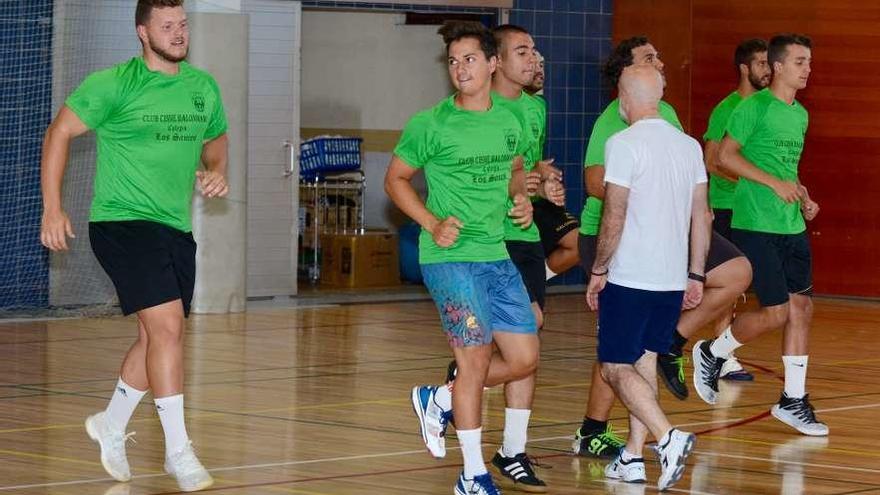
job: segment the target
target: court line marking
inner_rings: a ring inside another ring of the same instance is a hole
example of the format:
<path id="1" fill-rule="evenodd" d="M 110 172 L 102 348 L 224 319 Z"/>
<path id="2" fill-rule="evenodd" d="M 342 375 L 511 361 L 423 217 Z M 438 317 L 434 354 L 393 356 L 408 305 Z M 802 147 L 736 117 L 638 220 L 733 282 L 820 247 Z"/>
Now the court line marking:
<path id="1" fill-rule="evenodd" d="M 787 464 L 808 467 L 812 467 L 824 469 L 834 469 L 838 470 L 880 474 L 880 469 L 863 468 L 850 466 L 832 465 L 813 463 L 784 460 L 767 458 L 734 454 L 727 454 L 709 451 L 693 450 L 694 453 L 716 457 L 723 457 L 737 459 L 774 462 L 778 464 Z"/>
<path id="2" fill-rule="evenodd" d="M 717 495 L 715 492 L 707 492 L 696 490 L 676 488 L 667 488 L 666 491 L 673 492 L 686 493 L 694 495 Z M 595 483 L 609 485 L 632 486 L 632 485 L 622 481 L 604 480 L 590 480 Z M 644 484 L 641 483 L 637 486 L 641 486 L 647 488 L 658 489 L 658 485 Z"/>
<path id="3" fill-rule="evenodd" d="M 403 456 L 424 453 L 426 449 L 422 449 L 372 454 L 365 454 L 350 456 L 274 462 L 270 463 L 230 466 L 208 469 L 209 472 L 222 472 L 315 464 Z M 5 491 L 63 486 L 98 483 L 116 480 L 106 477 L 98 478 L 13 486 L 0 486 L 0 491 Z M 683 427 L 740 422 L 749 418 L 733 418 L 689 423 L 677 425 Z M 559 440 L 570 440 L 572 435 L 565 435 L 530 439 L 530 442 L 535 443 Z M 135 475 L 131 479 L 148 479 L 166 475 L 162 472 L 153 474 Z M 13 451 L 3 451 L 12 455 L 21 455 L 27 457 L 48 458 L 40 454 L 24 453 L 17 453 Z M 56 457 L 52 460 L 64 461 L 69 460 L 79 463 L 86 463 L 93 466 L 100 464 L 86 461 L 61 458 Z M 447 450 L 460 450 L 460 446 L 448 447 Z M 287 483 L 298 482 L 294 480 Z M 874 405 L 880 406 L 880 403 Z"/>

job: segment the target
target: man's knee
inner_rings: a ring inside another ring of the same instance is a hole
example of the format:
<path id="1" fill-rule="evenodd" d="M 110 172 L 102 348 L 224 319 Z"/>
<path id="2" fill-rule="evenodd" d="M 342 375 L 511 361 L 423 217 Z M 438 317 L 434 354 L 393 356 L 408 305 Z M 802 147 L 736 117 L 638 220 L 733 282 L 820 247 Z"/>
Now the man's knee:
<path id="1" fill-rule="evenodd" d="M 747 290 L 752 280 L 752 268 L 750 263 L 746 257 L 742 256 L 732 259 L 720 265 L 707 273 L 707 287 L 730 288 L 736 292 L 741 293 Z"/>
<path id="2" fill-rule="evenodd" d="M 628 367 L 632 368 L 632 365 L 623 364 L 617 363 L 606 363 L 602 362 L 604 363 L 600 363 L 600 370 L 603 380 L 610 384 L 614 383 L 617 379 L 621 371 L 624 367 Z"/>
<path id="3" fill-rule="evenodd" d="M 790 306 L 789 310 L 792 315 L 800 319 L 804 317 L 811 318 L 813 313 L 813 300 L 810 295 L 800 294 L 792 294 L 790 297 Z"/>
<path id="4" fill-rule="evenodd" d="M 786 302 L 786 303 L 762 308 L 762 312 L 767 326 L 769 327 L 776 328 L 784 326 L 787 322 L 789 317 L 790 306 L 790 302 Z"/>

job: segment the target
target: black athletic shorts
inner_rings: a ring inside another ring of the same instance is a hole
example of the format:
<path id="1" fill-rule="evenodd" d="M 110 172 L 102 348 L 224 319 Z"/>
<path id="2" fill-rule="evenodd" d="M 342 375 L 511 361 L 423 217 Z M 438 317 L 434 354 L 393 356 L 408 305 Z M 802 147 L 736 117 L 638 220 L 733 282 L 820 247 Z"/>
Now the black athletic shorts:
<path id="1" fill-rule="evenodd" d="M 92 249 L 97 259 L 115 286 L 123 314 L 127 315 L 177 299 L 182 301 L 185 316 L 189 315 L 195 280 L 195 262 L 196 244 L 191 233 L 186 233 L 156 222 L 136 220 L 129 221 L 91 222 L 89 226 L 89 236 Z"/>
<path id="2" fill-rule="evenodd" d="M 732 241 L 732 232 L 731 227 L 732 213 L 732 209 L 713 209 L 714 218 L 713 223 L 713 229 L 727 239 Z"/>
<path id="3" fill-rule="evenodd" d="M 798 234 L 776 234 L 733 229 L 734 240 L 753 266 L 752 287 L 762 307 L 774 306 L 785 303 L 789 300 L 789 294 L 800 294 L 811 296 L 813 287 L 811 261 L 811 249 L 806 232 Z"/>
<path id="4" fill-rule="evenodd" d="M 730 260 L 744 255 L 734 244 L 717 231 L 713 230 L 711 238 L 705 266 L 705 273 L 708 273 L 717 267 Z"/>
<path id="5" fill-rule="evenodd" d="M 588 284 L 591 276 L 593 262 L 594 264 L 597 248 L 598 235 L 586 235 L 581 233 L 578 237 L 578 243 L 579 259 L 581 266 L 585 273 L 587 282 Z"/>
<path id="6" fill-rule="evenodd" d="M 539 230 L 545 256 L 547 256 L 555 250 L 563 237 L 571 231 L 579 228 L 579 220 L 567 211 L 564 207 L 556 205 L 545 199 L 541 198 L 533 202 L 533 219 Z"/>
<path id="7" fill-rule="evenodd" d="M 514 241 L 506 241 L 506 247 L 512 261 L 520 273 L 529 296 L 530 302 L 536 302 L 543 309 L 545 303 L 546 287 L 546 274 L 544 253 L 540 242 Z"/>

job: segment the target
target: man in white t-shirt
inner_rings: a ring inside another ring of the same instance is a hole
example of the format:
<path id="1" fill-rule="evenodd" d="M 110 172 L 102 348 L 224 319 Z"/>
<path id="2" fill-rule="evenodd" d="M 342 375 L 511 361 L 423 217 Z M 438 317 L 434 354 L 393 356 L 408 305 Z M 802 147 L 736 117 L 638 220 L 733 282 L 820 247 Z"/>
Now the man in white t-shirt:
<path id="1" fill-rule="evenodd" d="M 598 354 L 603 378 L 609 382 L 630 413 L 630 430 L 626 446 L 605 470 L 606 477 L 631 482 L 644 482 L 646 478 L 642 451 L 649 432 L 657 439 L 661 473 L 657 487 L 664 491 L 682 477 L 686 459 L 693 447 L 695 435 L 672 428 L 657 400 L 656 354 L 668 350 L 681 310 L 697 306 L 702 298 L 705 261 L 710 239 L 711 219 L 707 201 L 707 180 L 700 147 L 697 142 L 662 119 L 657 108 L 663 92 L 662 75 L 652 66 L 631 66 L 624 70 L 620 83 L 620 112 L 630 127 L 607 140 L 605 155 L 605 200 L 596 256 L 587 293 L 590 307 L 599 313 Z"/>

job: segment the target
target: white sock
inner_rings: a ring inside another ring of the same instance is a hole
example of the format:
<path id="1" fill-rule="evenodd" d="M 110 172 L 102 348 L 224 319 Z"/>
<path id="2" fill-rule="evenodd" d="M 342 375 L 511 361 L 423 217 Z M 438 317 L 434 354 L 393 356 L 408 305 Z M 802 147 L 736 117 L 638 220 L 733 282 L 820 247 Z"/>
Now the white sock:
<path id="1" fill-rule="evenodd" d="M 513 457 L 518 454 L 524 453 L 527 440 L 527 431 L 531 410 L 527 409 L 517 409 L 505 408 L 505 422 L 503 436 L 502 455 L 505 457 Z"/>
<path id="2" fill-rule="evenodd" d="M 805 394 L 805 387 L 808 359 L 806 354 L 801 356 L 782 356 L 785 372 L 785 382 L 784 387 L 785 395 L 791 398 L 802 398 Z"/>
<path id="3" fill-rule="evenodd" d="M 133 413 L 146 392 L 138 390 L 124 382 L 120 376 L 110 401 L 105 411 L 108 420 L 116 429 L 124 431 Z"/>
<path id="4" fill-rule="evenodd" d="M 621 460 L 625 462 L 629 461 L 633 459 L 639 458 L 642 456 L 635 454 L 633 454 L 628 451 L 624 449 L 621 452 Z"/>
<path id="5" fill-rule="evenodd" d="M 445 412 L 451 411 L 452 407 L 452 398 L 450 390 L 448 385 L 440 385 L 435 393 L 434 398 L 435 403 Z"/>
<path id="6" fill-rule="evenodd" d="M 545 263 L 545 280 L 549 280 L 551 279 L 557 275 L 557 273 L 552 270 L 549 266 L 549 265 Z"/>
<path id="7" fill-rule="evenodd" d="M 488 472 L 483 459 L 481 448 L 481 428 L 469 430 L 456 430 L 456 434 L 459 440 L 462 452 L 464 463 L 464 478 L 470 479 Z"/>
<path id="8" fill-rule="evenodd" d="M 710 350 L 715 357 L 727 359 L 735 350 L 743 345 L 737 341 L 732 334 L 731 328 L 728 326 L 712 343 L 710 346 Z"/>
<path id="9" fill-rule="evenodd" d="M 159 398 L 154 400 L 160 419 L 164 433 L 165 438 L 166 456 L 179 451 L 183 449 L 189 440 L 184 421 L 183 393 L 171 396 Z"/>

